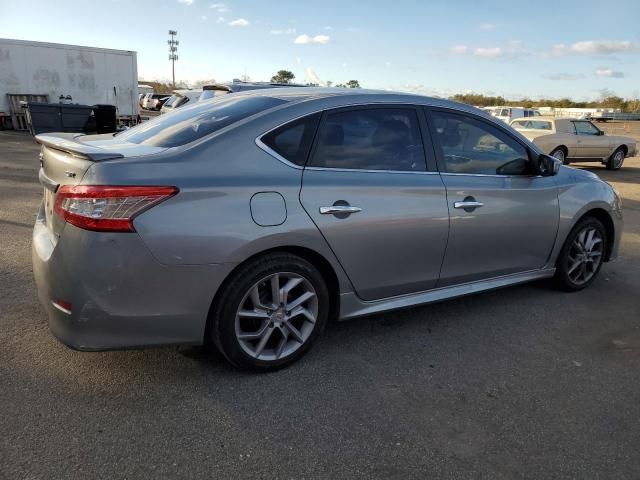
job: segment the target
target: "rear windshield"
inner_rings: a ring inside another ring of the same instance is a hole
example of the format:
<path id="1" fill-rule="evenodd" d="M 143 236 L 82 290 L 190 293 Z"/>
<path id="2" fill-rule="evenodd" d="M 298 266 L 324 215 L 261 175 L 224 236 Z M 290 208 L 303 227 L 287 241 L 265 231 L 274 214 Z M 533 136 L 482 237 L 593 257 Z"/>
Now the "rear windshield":
<path id="1" fill-rule="evenodd" d="M 222 96 L 232 92 L 225 90 L 210 89 L 212 90 L 203 90 L 203 91 L 198 100 L 199 101 L 207 100 L 213 98 L 217 96 Z"/>
<path id="2" fill-rule="evenodd" d="M 517 121 L 512 123 L 511 126 L 516 129 L 526 129 L 547 130 L 552 130 L 551 122 L 546 121 L 534 120 L 528 120 L 526 121 Z"/>
<path id="3" fill-rule="evenodd" d="M 118 135 L 118 137 L 124 141 L 158 147 L 172 147 L 184 145 L 246 118 L 286 102 L 282 99 L 262 96 L 243 96 L 239 97 L 226 98 L 213 102 L 198 103 L 192 106 L 177 110 L 167 115 L 162 115 Z"/>

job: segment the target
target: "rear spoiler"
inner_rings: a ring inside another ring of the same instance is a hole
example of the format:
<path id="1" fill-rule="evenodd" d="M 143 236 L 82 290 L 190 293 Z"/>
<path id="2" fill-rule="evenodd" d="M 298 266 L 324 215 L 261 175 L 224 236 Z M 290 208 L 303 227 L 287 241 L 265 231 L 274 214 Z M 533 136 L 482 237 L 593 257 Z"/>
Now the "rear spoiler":
<path id="1" fill-rule="evenodd" d="M 50 133 L 48 134 L 41 134 L 35 136 L 36 141 L 40 144 L 47 147 L 65 152 L 76 157 L 87 159 L 96 162 L 107 160 L 124 158 L 124 154 L 109 152 L 97 147 L 90 146 L 77 140 L 81 135 L 73 133 Z"/>

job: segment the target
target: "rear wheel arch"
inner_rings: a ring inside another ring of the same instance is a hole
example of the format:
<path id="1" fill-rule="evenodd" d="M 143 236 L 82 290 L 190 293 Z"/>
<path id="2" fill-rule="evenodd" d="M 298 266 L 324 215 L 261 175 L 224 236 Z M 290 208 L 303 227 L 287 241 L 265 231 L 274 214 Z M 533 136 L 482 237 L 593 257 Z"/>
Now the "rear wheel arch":
<path id="1" fill-rule="evenodd" d="M 209 333 L 212 323 L 212 314 L 221 298 L 221 294 L 237 272 L 248 264 L 268 255 L 281 253 L 295 255 L 307 261 L 318 269 L 328 289 L 330 302 L 329 311 L 329 320 L 337 318 L 340 309 L 339 286 L 339 282 L 337 274 L 330 262 L 322 255 L 316 251 L 306 247 L 289 245 L 276 247 L 262 251 L 251 256 L 239 264 L 231 271 L 228 274 L 217 290 L 212 300 L 208 314 L 204 334 L 204 343 L 207 343 L 210 337 Z"/>

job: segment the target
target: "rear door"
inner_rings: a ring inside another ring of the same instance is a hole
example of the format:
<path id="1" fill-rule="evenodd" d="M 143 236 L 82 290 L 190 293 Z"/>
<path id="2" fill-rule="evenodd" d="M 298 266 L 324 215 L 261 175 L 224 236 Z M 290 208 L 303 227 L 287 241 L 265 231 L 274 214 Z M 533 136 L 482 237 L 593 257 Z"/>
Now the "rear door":
<path id="1" fill-rule="evenodd" d="M 543 177 L 532 174 L 532 165 L 527 148 L 506 131 L 479 117 L 443 109 L 434 109 L 429 112 L 431 128 L 442 178 L 446 186 L 450 220 L 449 239 L 438 286 L 446 286 L 539 269 L 545 265 L 554 245 L 559 221 L 558 192 L 554 177 Z"/>
<path id="2" fill-rule="evenodd" d="M 336 255 L 360 297 L 369 300 L 427 290 L 436 286 L 447 239 L 449 223 L 444 185 L 436 169 L 429 137 L 421 135 L 425 128 L 423 111 L 409 105 L 368 106 L 334 110 L 324 113 L 310 158 L 304 170 L 300 198 L 302 205 L 319 229 Z"/>

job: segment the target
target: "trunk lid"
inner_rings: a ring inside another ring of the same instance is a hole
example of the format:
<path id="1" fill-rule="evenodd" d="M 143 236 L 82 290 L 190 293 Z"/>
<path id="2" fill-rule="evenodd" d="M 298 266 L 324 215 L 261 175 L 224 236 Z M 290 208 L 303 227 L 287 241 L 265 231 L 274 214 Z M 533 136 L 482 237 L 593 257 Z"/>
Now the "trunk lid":
<path id="1" fill-rule="evenodd" d="M 39 179 L 44 188 L 43 204 L 45 217 L 45 223 L 49 231 L 57 237 L 64 228 L 65 221 L 53 212 L 57 192 L 61 186 L 68 185 L 74 186 L 80 184 L 86 172 L 95 162 L 99 162 L 129 157 L 146 155 L 165 150 L 164 148 L 152 147 L 119 141 L 118 137 L 110 134 L 88 136 L 71 133 L 37 134 L 36 141 L 41 144 Z"/>

